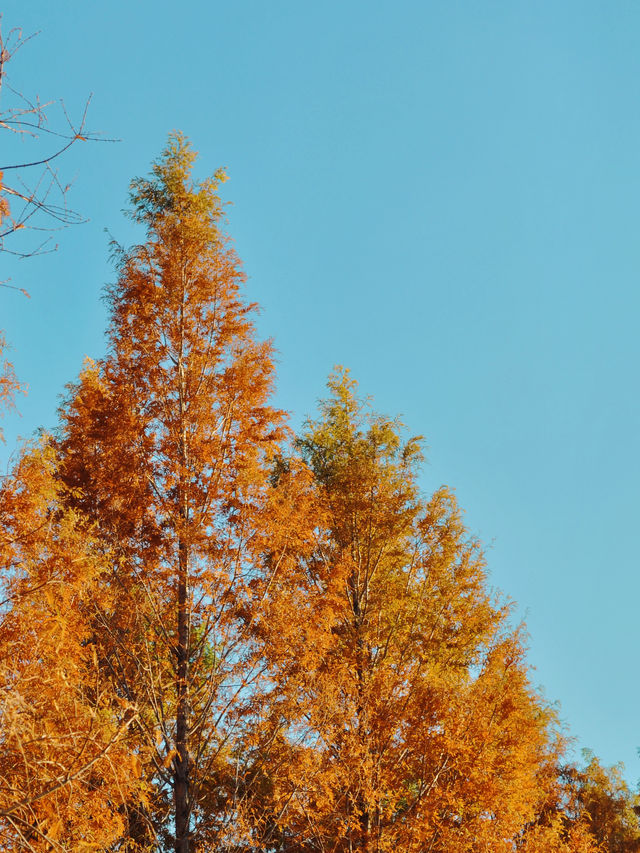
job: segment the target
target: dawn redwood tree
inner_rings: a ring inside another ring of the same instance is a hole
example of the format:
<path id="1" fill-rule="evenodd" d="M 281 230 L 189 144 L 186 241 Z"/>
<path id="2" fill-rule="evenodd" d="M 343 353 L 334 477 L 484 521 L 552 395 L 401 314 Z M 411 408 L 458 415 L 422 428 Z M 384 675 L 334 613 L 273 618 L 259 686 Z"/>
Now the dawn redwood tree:
<path id="1" fill-rule="evenodd" d="M 253 306 L 242 298 L 243 273 L 222 229 L 221 173 L 198 184 L 191 176 L 195 156 L 181 134 L 173 134 L 149 177 L 132 182 L 132 218 L 147 230 L 144 243 L 116 253 L 119 280 L 107 291 L 111 312 L 108 356 L 88 363 L 63 406 L 58 436 L 24 453 L 0 491 L 0 554 L 4 599 L 0 611 L 0 843 L 1 849 L 200 853 L 356 853 L 495 853 L 591 853 L 637 849 L 632 802 L 617 778 L 594 766 L 570 778 L 560 772 L 563 745 L 550 712 L 529 682 L 521 637 L 508 625 L 508 609 L 487 590 L 483 555 L 466 531 L 453 495 L 444 487 L 426 500 L 417 489 L 420 439 L 403 440 L 401 423 L 373 413 L 345 370 L 333 374 L 317 420 L 308 422 L 293 454 L 283 414 L 268 404 L 274 375 L 271 346 L 255 339 Z M 18 388 L 8 364 L 0 381 L 0 406 Z"/>
<path id="2" fill-rule="evenodd" d="M 623 775 L 623 766 L 604 767 L 595 755 L 586 750 L 585 756 L 588 761 L 586 767 L 572 771 L 570 778 L 570 786 L 574 789 L 578 807 L 578 812 L 586 816 L 593 833 L 606 853 L 637 853 L 640 849 L 640 797 L 630 791 Z"/>
<path id="3" fill-rule="evenodd" d="M 111 313 L 109 354 L 102 362 L 88 364 L 62 412 L 59 463 L 71 506 L 83 515 L 111 558 L 116 604 L 93 614 L 103 668 L 110 672 L 120 694 L 140 707 L 141 753 L 145 775 L 154 783 L 151 809 L 142 804 L 131 818 L 130 834 L 141 848 L 171 846 L 176 852 L 221 849 L 242 831 L 242 801 L 246 796 L 241 739 L 247 732 L 267 668 L 255 642 L 257 626 L 270 624 L 266 615 L 287 562 L 292 543 L 302 535 L 296 521 L 299 502 L 290 486 L 273 489 L 272 463 L 286 433 L 282 414 L 269 405 L 274 370 L 271 344 L 257 341 L 252 319 L 257 306 L 246 303 L 241 292 L 244 276 L 235 253 L 221 230 L 222 206 L 217 192 L 223 173 L 196 184 L 191 175 L 195 155 L 182 135 L 173 133 L 151 176 L 131 183 L 132 219 L 146 228 L 146 241 L 118 255 L 118 279 L 108 292 Z"/>
<path id="4" fill-rule="evenodd" d="M 400 423 L 374 414 L 356 394 L 355 384 L 344 370 L 329 379 L 330 397 L 322 403 L 319 419 L 308 423 L 299 445 L 315 477 L 320 507 L 317 547 L 305 564 L 310 584 L 299 608 L 306 611 L 306 632 L 289 637 L 289 655 L 270 647 L 273 661 L 280 660 L 280 690 L 272 714 L 282 720 L 277 749 L 255 803 L 264 807 L 256 848 L 293 853 L 381 853 L 389 851 L 444 853 L 512 850 L 524 826 L 538 815 L 552 789 L 561 744 L 552 732 L 553 717 L 529 684 L 521 639 L 507 624 L 508 608 L 496 601 L 488 591 L 483 557 L 477 543 L 467 535 L 451 491 L 440 489 L 428 501 L 419 496 L 416 468 L 421 458 L 419 439 L 403 440 Z M 590 840 L 555 849 L 590 850 Z"/>
<path id="5" fill-rule="evenodd" d="M 128 803 L 145 799 L 144 784 L 140 779 L 140 764 L 130 739 L 130 729 L 137 716 L 135 707 L 115 692 L 107 674 L 99 668 L 89 616 L 98 601 L 106 608 L 108 591 L 100 581 L 106 565 L 98 547 L 70 511 L 62 511 L 53 451 L 46 441 L 25 451 L 10 474 L 3 478 L 0 497 L 0 849 L 13 851 L 94 850 L 107 848 L 122 835 Z"/>
<path id="6" fill-rule="evenodd" d="M 554 790 L 534 823 L 526 827 L 518 840 L 517 849 L 527 853 L 545 853 L 552 850 L 596 850 L 600 853 L 635 853 L 640 850 L 639 796 L 631 793 L 622 773 L 622 765 L 605 768 L 590 751 L 584 750 L 587 766 L 579 767 L 572 764 L 558 766 Z"/>

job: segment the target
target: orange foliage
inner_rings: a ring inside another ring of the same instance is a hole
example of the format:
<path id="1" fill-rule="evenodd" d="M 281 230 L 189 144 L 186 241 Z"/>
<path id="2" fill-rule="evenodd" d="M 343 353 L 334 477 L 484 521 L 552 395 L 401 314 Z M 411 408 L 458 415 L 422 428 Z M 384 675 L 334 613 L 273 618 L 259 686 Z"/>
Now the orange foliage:
<path id="1" fill-rule="evenodd" d="M 280 622 L 267 652 L 279 670 L 279 692 L 274 696 L 269 739 L 261 748 L 271 756 L 254 800 L 256 837 L 261 849 L 300 851 L 487 851 L 512 850 L 524 826 L 535 820 L 551 793 L 560 744 L 552 733 L 553 716 L 529 685 L 521 640 L 507 625 L 508 609 L 492 599 L 486 589 L 483 557 L 476 543 L 467 536 L 452 494 L 443 488 L 426 502 L 419 495 L 416 478 L 420 439 L 402 442 L 399 423 L 372 414 L 355 395 L 355 385 L 343 371 L 330 379 L 331 398 L 323 403 L 320 420 L 309 423 L 300 447 L 314 473 L 322 512 L 317 515 L 317 547 L 304 564 L 308 579 L 296 615 L 287 617 L 297 631 L 284 629 L 285 647 L 279 646 Z"/>
<path id="2" fill-rule="evenodd" d="M 51 850 L 55 849 L 96 850 L 120 836 L 124 822 L 119 812 L 140 785 L 132 763 L 128 732 L 136 716 L 135 706 L 119 697 L 98 665 L 93 634 L 87 615 L 101 592 L 100 577 L 105 568 L 91 539 L 78 529 L 73 514 L 59 512 L 58 489 L 53 476 L 52 453 L 44 446 L 26 454 L 0 492 L 0 557 L 3 567 L 3 597 L 0 626 L 0 716 L 3 734 L 0 752 L 0 846 L 4 849 Z"/>
<path id="3" fill-rule="evenodd" d="M 58 437 L 26 452 L 0 491 L 0 541 L 4 594 L 0 625 L 0 848 L 10 850 L 212 851 L 282 853 L 548 853 L 619 853 L 637 849 L 632 803 L 618 775 L 593 764 L 582 774 L 559 770 L 564 746 L 553 714 L 530 684 L 521 634 L 509 625 L 509 607 L 488 591 L 483 551 L 466 530 L 452 491 L 442 487 L 427 499 L 419 491 L 420 438 L 405 440 L 400 422 L 374 414 L 345 370 L 330 377 L 330 395 L 293 449 L 284 414 L 270 404 L 274 375 L 272 347 L 255 339 L 255 306 L 244 301 L 241 265 L 222 230 L 221 172 L 199 184 L 191 176 L 195 156 L 181 134 L 173 134 L 149 177 L 132 182 L 132 218 L 146 229 L 145 242 L 126 251 L 116 248 L 119 278 L 110 291 L 109 355 L 86 365 L 63 406 Z M 5 364 L 0 399 L 6 403 L 17 388 L 10 366 Z"/>
<path id="4" fill-rule="evenodd" d="M 291 539 L 297 538 L 295 499 L 272 487 L 271 467 L 285 433 L 283 414 L 268 405 L 273 378 L 271 345 L 256 341 L 252 320 L 255 308 L 241 298 L 242 275 L 237 258 L 220 230 L 222 207 L 216 191 L 222 174 L 198 185 L 190 177 L 194 156 L 182 137 L 174 134 L 150 177 L 132 183 L 133 218 L 147 227 L 147 243 L 120 254 L 118 283 L 111 289 L 111 353 L 103 362 L 87 365 L 63 412 L 64 431 L 59 450 L 61 472 L 69 492 L 68 504 L 83 514 L 110 553 L 116 608 L 95 612 L 96 630 L 101 631 L 101 655 L 125 695 L 140 707 L 140 749 L 149 756 L 144 773 L 154 781 L 157 811 L 147 816 L 152 828 L 175 824 L 175 851 L 186 851 L 196 838 L 214 847 L 217 839 L 239 831 L 239 739 L 250 725 L 252 710 L 267 674 L 257 648 L 258 623 L 264 623 L 275 589 L 274 576 L 284 571 Z"/>

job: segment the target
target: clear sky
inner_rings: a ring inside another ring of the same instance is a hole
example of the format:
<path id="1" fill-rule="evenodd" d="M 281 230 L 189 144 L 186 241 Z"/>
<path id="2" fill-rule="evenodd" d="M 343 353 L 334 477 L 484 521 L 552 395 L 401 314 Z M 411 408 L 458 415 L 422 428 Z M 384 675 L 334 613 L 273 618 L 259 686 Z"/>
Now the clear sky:
<path id="1" fill-rule="evenodd" d="M 58 396 L 79 371 L 85 355 L 100 356 L 104 350 L 102 286 L 112 279 L 106 230 L 125 245 L 137 237 L 121 214 L 131 177 L 146 173 L 173 128 L 184 130 L 201 154 L 201 174 L 228 167 L 229 228 L 249 276 L 248 294 L 262 304 L 261 335 L 273 336 L 280 355 L 278 403 L 291 411 L 294 425 L 312 412 L 333 364 L 346 364 L 383 413 L 401 414 L 411 433 L 425 433 L 429 449 L 422 485 L 428 492 L 443 482 L 455 488 L 470 528 L 487 544 L 492 583 L 518 602 L 516 614 L 527 617 L 534 676 L 578 740 L 611 764 L 623 759 L 632 785 L 640 776 L 638 648 L 640 461 L 639 341 L 640 197 L 640 6 L 637 0 L 466 0 L 372 1 L 238 0 L 227 2 L 4 0 L 2 26 L 41 34 L 22 49 L 8 69 L 13 84 L 46 100 L 62 97 L 73 117 L 93 91 L 88 126 L 121 142 L 77 145 L 58 165 L 64 179 L 76 178 L 70 201 L 90 222 L 58 235 L 58 253 L 21 262 L 1 255 L 1 278 L 30 291 L 30 301 L 12 290 L 0 290 L 0 324 L 14 347 L 13 360 L 30 394 L 20 405 L 22 417 L 5 420 L 8 443 L 0 453 L 3 468 L 19 434 L 54 425 Z"/>

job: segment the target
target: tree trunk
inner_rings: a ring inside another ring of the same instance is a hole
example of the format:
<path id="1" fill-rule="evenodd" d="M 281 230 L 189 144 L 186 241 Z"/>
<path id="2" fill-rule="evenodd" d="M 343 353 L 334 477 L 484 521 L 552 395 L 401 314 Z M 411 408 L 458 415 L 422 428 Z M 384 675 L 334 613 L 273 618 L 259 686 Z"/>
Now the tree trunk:
<path id="1" fill-rule="evenodd" d="M 189 516 L 188 499 L 184 473 L 187 469 L 188 457 L 185 417 L 186 388 L 184 354 L 184 336 L 185 275 L 183 269 L 182 284 L 182 297 L 180 309 L 180 339 L 178 363 L 178 376 L 180 431 L 179 448 L 180 470 L 178 493 L 178 512 L 181 528 L 178 541 L 177 656 L 176 683 L 176 754 L 174 762 L 174 796 L 176 832 L 175 853 L 190 853 L 190 758 L 188 745 L 189 725 L 189 655 L 190 633 L 189 584 L 189 548 L 185 537 Z"/>
<path id="2" fill-rule="evenodd" d="M 178 612 L 177 677 L 176 742 L 175 746 L 177 754 L 174 760 L 174 797 L 176 834 L 175 853 L 189 853 L 190 848 L 189 837 L 190 809 L 189 784 L 189 769 L 190 759 L 188 747 L 189 704 L 188 687 L 188 642 L 189 628 L 187 572 L 188 568 L 185 542 L 180 542 L 179 547 Z"/>

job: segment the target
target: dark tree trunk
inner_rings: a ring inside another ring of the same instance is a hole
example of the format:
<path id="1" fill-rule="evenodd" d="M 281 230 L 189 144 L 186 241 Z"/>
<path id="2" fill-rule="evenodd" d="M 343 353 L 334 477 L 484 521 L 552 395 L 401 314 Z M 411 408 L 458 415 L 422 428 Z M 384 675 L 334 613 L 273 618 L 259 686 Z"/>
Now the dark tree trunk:
<path id="1" fill-rule="evenodd" d="M 176 748 L 177 753 L 174 760 L 174 794 L 176 834 L 175 853 L 190 853 L 189 827 L 190 822 L 189 771 L 190 759 L 188 745 L 189 707 L 188 684 L 188 652 L 189 632 L 187 560 L 186 546 L 181 542 L 179 546 L 178 613 L 177 675 Z"/>

